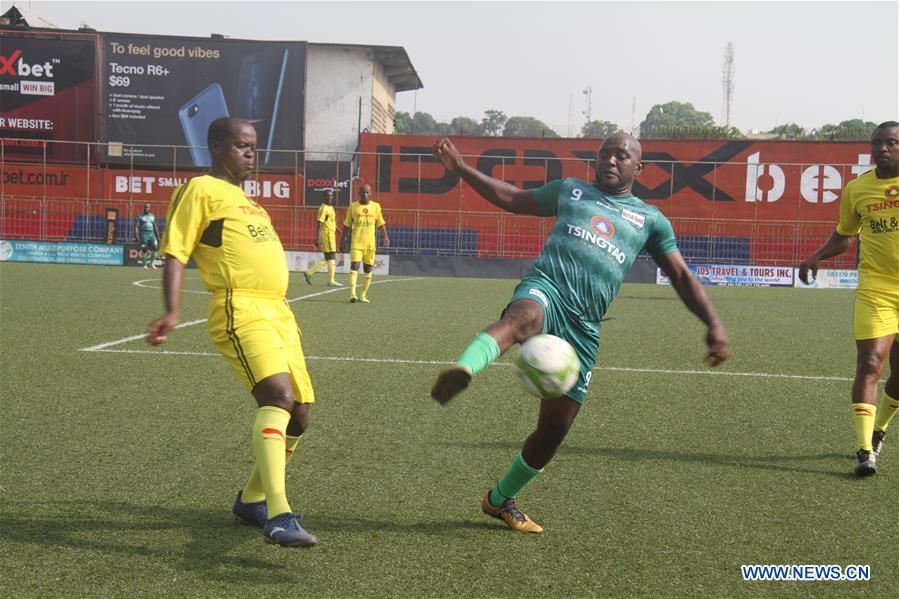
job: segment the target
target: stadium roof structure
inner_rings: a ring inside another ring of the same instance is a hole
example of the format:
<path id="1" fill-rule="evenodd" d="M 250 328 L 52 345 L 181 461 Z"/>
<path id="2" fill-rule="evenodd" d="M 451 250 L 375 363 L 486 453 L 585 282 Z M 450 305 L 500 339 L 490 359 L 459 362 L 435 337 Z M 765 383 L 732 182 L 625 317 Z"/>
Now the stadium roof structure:
<path id="1" fill-rule="evenodd" d="M 400 46 L 380 46 L 361 44 L 319 43 L 309 42 L 309 46 L 323 47 L 365 49 L 371 52 L 374 59 L 382 65 L 389 81 L 394 84 L 397 92 L 411 91 L 423 88 L 423 84 L 404 48 Z"/>
<path id="2" fill-rule="evenodd" d="M 4 25 L 19 26 L 31 28 L 37 28 L 58 29 L 58 27 L 26 8 L 14 5 L 0 16 L 0 25 Z"/>

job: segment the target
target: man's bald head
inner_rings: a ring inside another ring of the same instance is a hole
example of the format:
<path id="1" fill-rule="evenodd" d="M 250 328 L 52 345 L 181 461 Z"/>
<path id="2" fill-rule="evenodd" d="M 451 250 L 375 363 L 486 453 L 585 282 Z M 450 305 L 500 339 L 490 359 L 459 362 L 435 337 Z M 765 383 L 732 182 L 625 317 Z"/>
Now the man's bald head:
<path id="1" fill-rule="evenodd" d="M 642 159 L 642 148 L 640 142 L 634 137 L 628 133 L 619 131 L 605 138 L 602 143 L 600 149 L 607 146 L 614 146 L 625 145 L 633 149 L 636 153 L 638 161 Z"/>
<path id="2" fill-rule="evenodd" d="M 598 151 L 595 168 L 596 184 L 600 190 L 611 195 L 630 195 L 634 178 L 643 170 L 642 149 L 638 140 L 631 135 L 623 132 L 617 132 L 604 139 Z"/>

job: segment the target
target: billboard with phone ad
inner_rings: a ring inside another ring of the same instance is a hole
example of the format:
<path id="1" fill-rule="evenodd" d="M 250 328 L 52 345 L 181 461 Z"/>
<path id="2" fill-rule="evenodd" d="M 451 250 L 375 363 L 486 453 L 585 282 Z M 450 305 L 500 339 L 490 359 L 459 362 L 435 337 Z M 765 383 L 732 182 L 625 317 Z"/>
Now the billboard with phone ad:
<path id="1" fill-rule="evenodd" d="M 301 150 L 303 146 L 303 129 L 306 52 L 306 42 L 281 42 L 111 34 L 103 34 L 101 40 L 103 63 L 102 95 L 104 118 L 103 141 L 113 144 L 106 157 L 110 163 L 182 167 L 203 169 L 211 165 L 206 139 L 209 123 L 220 117 L 229 116 L 250 120 L 257 132 L 258 161 L 260 169 L 294 169 L 295 154 L 276 150 Z M 177 150 L 153 146 L 182 146 Z"/>
<path id="2" fill-rule="evenodd" d="M 22 32 L 0 29 L 0 132 L 3 142 L 3 154 L 6 160 L 61 162 L 84 161 L 86 157 L 84 144 L 50 143 L 55 140 L 78 142 L 95 142 L 96 128 L 96 107 L 95 86 L 97 43 L 97 35 L 55 35 L 51 38 Z"/>

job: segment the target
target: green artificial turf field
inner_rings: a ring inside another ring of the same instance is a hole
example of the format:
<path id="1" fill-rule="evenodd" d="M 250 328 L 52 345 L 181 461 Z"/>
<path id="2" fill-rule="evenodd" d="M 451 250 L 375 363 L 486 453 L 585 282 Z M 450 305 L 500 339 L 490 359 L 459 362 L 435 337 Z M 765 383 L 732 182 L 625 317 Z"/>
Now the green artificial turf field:
<path id="1" fill-rule="evenodd" d="M 321 544 L 313 549 L 284 549 L 262 543 L 261 531 L 233 523 L 229 507 L 252 467 L 253 401 L 211 345 L 203 322 L 177 330 L 160 350 L 136 338 L 162 309 L 159 272 L 131 268 L 0 264 L 0 415 L 0 596 L 159 596 L 672 597 L 897 596 L 899 437 L 889 434 L 877 476 L 859 481 L 850 476 L 854 441 L 848 399 L 854 364 L 851 291 L 741 288 L 708 288 L 729 329 L 735 358 L 712 373 L 702 365 L 704 329 L 665 286 L 625 285 L 603 324 L 599 361 L 585 406 L 557 458 L 519 497 L 519 506 L 547 529 L 543 535 L 516 535 L 480 513 L 479 499 L 513 459 L 536 420 L 537 401 L 519 389 L 506 359 L 478 375 L 470 389 L 443 408 L 429 398 L 430 385 L 442 365 L 455 359 L 476 332 L 497 318 L 516 281 L 433 278 L 376 277 L 369 305 L 349 304 L 347 290 L 331 291 L 320 274 L 311 288 L 294 273 L 288 295 L 303 330 L 303 342 L 317 396 L 311 428 L 288 467 L 287 494 Z M 740 564 L 871 564 L 869 582 L 743 582 Z M 194 270 L 189 272 L 182 321 L 205 319 L 207 298 Z"/>

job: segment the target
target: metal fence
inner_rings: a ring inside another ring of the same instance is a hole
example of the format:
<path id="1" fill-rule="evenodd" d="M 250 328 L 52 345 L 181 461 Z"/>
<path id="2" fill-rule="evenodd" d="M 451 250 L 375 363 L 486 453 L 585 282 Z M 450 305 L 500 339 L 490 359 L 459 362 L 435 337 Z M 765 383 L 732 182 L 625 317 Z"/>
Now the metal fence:
<path id="1" fill-rule="evenodd" d="M 106 144 L 83 144 L 85 160 L 80 164 L 55 164 L 46 143 L 34 162 L 8 162 L 0 150 L 0 238 L 57 241 L 103 242 L 107 236 L 107 209 L 118 209 L 117 243 L 132 243 L 134 220 L 146 202 L 160 219 L 160 229 L 164 231 L 164 217 L 170 191 L 152 194 L 141 188 L 141 179 L 150 170 L 176 183 L 201 173 L 196 169 L 174 165 L 164 170 L 135 166 L 111 167 L 98 163 Z M 444 202 L 441 209 L 424 208 L 428 199 L 420 197 L 413 208 L 391 208 L 388 201 L 384 213 L 391 239 L 390 254 L 514 258 L 536 257 L 554 223 L 553 219 L 464 209 L 463 195 L 474 193 L 460 188 L 458 202 Z M 688 261 L 739 264 L 794 265 L 820 245 L 833 230 L 833 219 L 809 219 L 801 213 L 802 202 L 788 219 L 768 220 L 761 217 L 741 219 L 677 214 L 670 200 L 653 201 L 670 218 L 679 240 L 679 247 Z M 257 179 L 283 180 L 291 191 L 282 197 L 260 200 L 272 217 L 273 223 L 286 249 L 314 251 L 316 207 L 307 204 L 311 164 L 334 175 L 334 181 L 344 187 L 338 194 L 338 219 L 352 198 L 354 177 L 367 155 L 353 154 L 293 152 L 296 167 L 288 172 L 257 173 Z M 419 195 L 435 168 L 422 156 L 417 167 Z M 376 172 L 360 174 L 375 187 L 375 199 L 379 199 L 380 161 L 386 157 L 380 153 L 373 162 Z M 828 262 L 828 266 L 850 268 L 855 266 L 854 251 Z M 720 164 L 721 170 L 747 168 L 745 163 Z M 172 147 L 173 162 L 186 153 L 186 148 Z M 120 190 L 119 179 L 137 184 Z M 588 166 L 580 165 L 584 177 L 593 176 Z M 659 168 L 673 170 L 667 163 L 658 163 Z M 837 165 L 844 173 L 853 165 Z M 675 186 L 673 171 L 670 185 Z"/>

